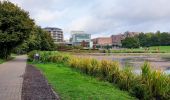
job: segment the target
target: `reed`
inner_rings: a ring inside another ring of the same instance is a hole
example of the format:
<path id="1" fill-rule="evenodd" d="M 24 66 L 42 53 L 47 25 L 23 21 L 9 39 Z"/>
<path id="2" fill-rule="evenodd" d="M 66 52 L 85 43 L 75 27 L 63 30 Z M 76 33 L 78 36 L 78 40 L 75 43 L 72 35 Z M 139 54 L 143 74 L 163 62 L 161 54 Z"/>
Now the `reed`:
<path id="1" fill-rule="evenodd" d="M 156 71 L 151 69 L 151 67 L 149 63 L 145 62 L 141 68 L 142 72 L 140 75 L 135 75 L 133 72 L 131 67 L 126 66 L 121 68 L 119 62 L 114 62 L 105 60 L 99 61 L 95 59 L 89 58 L 85 58 L 67 55 L 62 53 L 56 52 L 51 52 L 45 51 L 47 52 L 38 52 L 40 55 L 40 62 L 46 62 L 61 63 L 65 63 L 70 67 L 78 70 L 84 73 L 110 82 L 116 84 L 121 89 L 129 91 L 132 95 L 134 95 L 138 98 L 142 100 L 170 100 L 170 77 L 167 75 L 160 71 Z M 28 56 L 30 61 L 34 61 L 34 54 L 38 51 L 33 51 L 35 52 L 30 52 Z"/>

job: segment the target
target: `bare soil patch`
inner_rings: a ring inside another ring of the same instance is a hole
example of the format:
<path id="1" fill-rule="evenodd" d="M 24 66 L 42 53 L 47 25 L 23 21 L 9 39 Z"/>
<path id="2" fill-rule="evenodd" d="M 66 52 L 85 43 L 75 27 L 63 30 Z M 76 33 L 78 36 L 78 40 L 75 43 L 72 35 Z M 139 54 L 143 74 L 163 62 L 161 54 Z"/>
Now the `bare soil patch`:
<path id="1" fill-rule="evenodd" d="M 52 90 L 51 86 L 50 86 L 41 72 L 33 66 L 31 65 L 27 65 L 26 70 L 26 71 L 23 77 L 24 77 L 22 91 L 22 100 L 59 100 L 59 96 Z"/>

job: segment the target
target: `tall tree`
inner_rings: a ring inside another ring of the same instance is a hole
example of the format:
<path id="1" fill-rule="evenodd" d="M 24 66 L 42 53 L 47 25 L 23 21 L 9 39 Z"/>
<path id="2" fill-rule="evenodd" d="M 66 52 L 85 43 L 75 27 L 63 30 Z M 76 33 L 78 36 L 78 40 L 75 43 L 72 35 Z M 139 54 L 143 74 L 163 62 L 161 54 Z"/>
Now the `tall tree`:
<path id="1" fill-rule="evenodd" d="M 129 48 L 139 48 L 140 46 L 139 39 L 136 37 L 128 37 L 123 40 L 122 41 L 122 47 Z"/>
<path id="2" fill-rule="evenodd" d="M 0 58 L 6 59 L 8 58 L 10 54 L 12 49 L 19 45 L 25 40 L 28 38 L 32 30 L 34 25 L 34 21 L 31 19 L 30 18 L 28 12 L 25 11 L 19 7 L 8 1 L 0 1 L 0 38 L 1 36 L 0 41 Z"/>

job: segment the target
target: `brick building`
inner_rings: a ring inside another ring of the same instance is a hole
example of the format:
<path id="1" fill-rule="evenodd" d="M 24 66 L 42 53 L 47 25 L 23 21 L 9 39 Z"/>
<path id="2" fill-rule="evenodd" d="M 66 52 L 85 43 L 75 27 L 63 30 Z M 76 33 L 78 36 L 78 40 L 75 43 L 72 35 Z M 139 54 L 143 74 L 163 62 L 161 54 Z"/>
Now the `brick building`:
<path id="1" fill-rule="evenodd" d="M 112 38 L 110 37 L 102 37 L 98 38 L 92 39 L 94 47 L 95 46 L 105 46 L 110 45 L 111 47 L 112 43 Z"/>

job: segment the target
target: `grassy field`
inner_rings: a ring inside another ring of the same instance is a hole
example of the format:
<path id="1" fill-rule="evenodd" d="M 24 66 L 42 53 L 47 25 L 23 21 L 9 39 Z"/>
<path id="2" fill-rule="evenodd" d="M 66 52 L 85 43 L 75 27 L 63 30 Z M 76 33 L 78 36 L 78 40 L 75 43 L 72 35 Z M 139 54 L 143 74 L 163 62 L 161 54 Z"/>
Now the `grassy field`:
<path id="1" fill-rule="evenodd" d="M 134 97 L 129 96 L 128 92 L 122 91 L 117 88 L 110 83 L 97 80 L 97 79 L 91 77 L 80 73 L 67 67 L 66 68 L 64 64 L 36 64 L 37 68 L 40 69 L 48 80 L 49 83 L 53 86 L 54 90 L 58 93 L 62 100 L 132 100 L 136 98 L 132 98 Z"/>
<path id="2" fill-rule="evenodd" d="M 154 46 L 152 47 L 148 47 L 147 49 L 145 48 L 129 49 L 125 49 L 115 50 L 110 51 L 113 53 L 170 53 L 170 46 Z"/>

